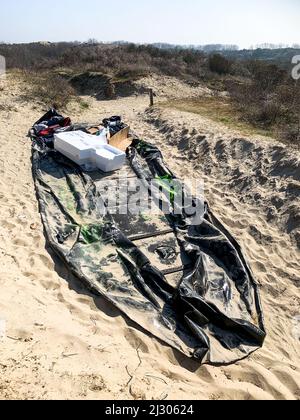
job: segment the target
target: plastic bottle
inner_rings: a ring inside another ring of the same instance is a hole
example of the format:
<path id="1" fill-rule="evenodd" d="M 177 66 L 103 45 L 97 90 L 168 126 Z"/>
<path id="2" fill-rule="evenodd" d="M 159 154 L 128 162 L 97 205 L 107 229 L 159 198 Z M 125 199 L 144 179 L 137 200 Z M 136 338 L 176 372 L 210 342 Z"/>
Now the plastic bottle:
<path id="1" fill-rule="evenodd" d="M 108 144 L 108 138 L 109 128 L 103 128 L 97 135 L 99 139 L 99 142 L 104 145 Z"/>

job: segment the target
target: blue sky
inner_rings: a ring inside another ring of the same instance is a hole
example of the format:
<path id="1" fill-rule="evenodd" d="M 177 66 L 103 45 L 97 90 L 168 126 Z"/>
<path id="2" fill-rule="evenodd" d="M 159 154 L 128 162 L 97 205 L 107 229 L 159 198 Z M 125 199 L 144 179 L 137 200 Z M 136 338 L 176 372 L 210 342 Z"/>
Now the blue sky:
<path id="1" fill-rule="evenodd" d="M 213 43 L 236 44 L 242 47 L 247 47 L 261 43 L 300 43 L 300 0 L 189 0 L 153 0 L 148 2 L 140 0 L 116 0 L 112 1 L 94 0 L 53 0 L 49 2 L 44 2 L 37 0 L 0 0 L 0 41 L 10 42 L 55 41 L 68 41 L 77 40 L 84 41 L 93 38 L 103 41 L 123 40 L 142 43 L 163 42 L 182 44 L 208 44 Z"/>

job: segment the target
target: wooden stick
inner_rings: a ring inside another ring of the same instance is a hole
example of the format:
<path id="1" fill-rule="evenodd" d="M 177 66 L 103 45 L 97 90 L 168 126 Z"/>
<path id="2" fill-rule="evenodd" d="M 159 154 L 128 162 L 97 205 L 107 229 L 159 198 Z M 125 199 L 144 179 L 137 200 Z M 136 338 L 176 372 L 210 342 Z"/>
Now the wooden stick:
<path id="1" fill-rule="evenodd" d="M 153 107 L 154 105 L 154 98 L 153 89 L 151 89 L 149 90 L 150 100 L 150 107 Z"/>

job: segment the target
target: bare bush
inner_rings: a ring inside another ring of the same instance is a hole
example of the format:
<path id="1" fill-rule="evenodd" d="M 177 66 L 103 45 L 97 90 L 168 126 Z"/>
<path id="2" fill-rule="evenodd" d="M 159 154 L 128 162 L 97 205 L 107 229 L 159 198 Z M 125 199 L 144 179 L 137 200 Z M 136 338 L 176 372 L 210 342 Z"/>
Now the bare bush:
<path id="1" fill-rule="evenodd" d="M 115 74 L 115 79 L 127 80 L 131 80 L 133 81 L 139 79 L 139 78 L 148 76 L 150 73 L 150 69 L 146 67 L 142 66 L 130 65 L 126 66 L 125 66 L 119 71 Z"/>
<path id="2" fill-rule="evenodd" d="M 95 72 L 99 72 L 113 76 L 123 72 L 129 72 L 132 77 L 139 77 L 153 72 L 165 74 L 178 77 L 192 77 L 195 81 L 199 77 L 199 73 L 207 67 L 205 54 L 199 51 L 175 49 L 169 50 L 161 49 L 146 45 L 139 46 L 134 44 L 122 45 L 99 44 L 91 43 L 84 44 L 70 43 L 61 43 L 45 45 L 37 43 L 32 44 L 18 45 L 0 45 L 0 53 L 4 55 L 7 59 L 7 65 L 9 69 L 43 70 L 48 71 L 61 68 L 65 68 L 82 72 L 86 71 Z"/>
<path id="3" fill-rule="evenodd" d="M 75 91 L 70 85 L 67 80 L 60 76 L 52 73 L 47 72 L 38 73 L 28 72 L 24 72 L 23 76 L 27 85 L 27 91 L 26 95 L 28 100 L 32 100 L 37 101 L 42 104 L 48 107 L 52 107 L 55 103 L 57 109 L 64 109 L 67 105 L 75 96 Z"/>
<path id="4" fill-rule="evenodd" d="M 228 85 L 228 89 L 230 93 L 233 103 L 241 115 L 241 118 L 255 126 L 280 132 L 281 139 L 288 141 L 299 141 L 300 96 L 300 87 L 289 77 L 288 73 L 274 65 L 271 65 L 259 62 L 252 62 L 247 64 L 250 72 L 250 78 L 239 80 Z"/>

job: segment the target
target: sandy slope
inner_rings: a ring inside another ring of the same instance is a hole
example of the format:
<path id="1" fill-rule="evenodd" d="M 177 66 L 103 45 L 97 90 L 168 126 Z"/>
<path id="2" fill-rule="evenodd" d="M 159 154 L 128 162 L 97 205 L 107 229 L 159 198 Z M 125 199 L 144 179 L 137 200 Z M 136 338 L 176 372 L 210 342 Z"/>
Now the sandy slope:
<path id="1" fill-rule="evenodd" d="M 149 100 L 143 97 L 121 99 L 116 101 L 100 102 L 86 98 L 91 107 L 82 114 L 75 105 L 68 110 L 74 120 L 95 122 L 110 114 L 121 114 L 141 136 L 157 143 L 161 148 L 171 168 L 180 176 L 204 177 L 207 196 L 215 212 L 238 239 L 246 253 L 261 287 L 268 336 L 264 348 L 243 362 L 225 368 L 202 367 L 138 330 L 102 298 L 96 298 L 86 291 L 47 250 L 37 206 L 31 173 L 30 142 L 25 136 L 29 125 L 40 116 L 41 108 L 23 102 L 20 97 L 24 87 L 10 76 L 0 91 L 0 303 L 0 326 L 6 320 L 6 337 L 0 343 L 0 398 L 52 398 L 173 399 L 300 399 L 300 373 L 299 322 L 300 308 L 299 276 L 300 270 L 299 245 L 299 155 L 269 140 L 259 139 L 241 139 L 238 134 L 201 117 L 176 111 L 156 109 L 144 112 Z M 165 91 L 184 96 L 196 94 L 195 90 L 170 79 L 163 79 Z M 158 89 L 159 80 L 152 81 Z"/>

